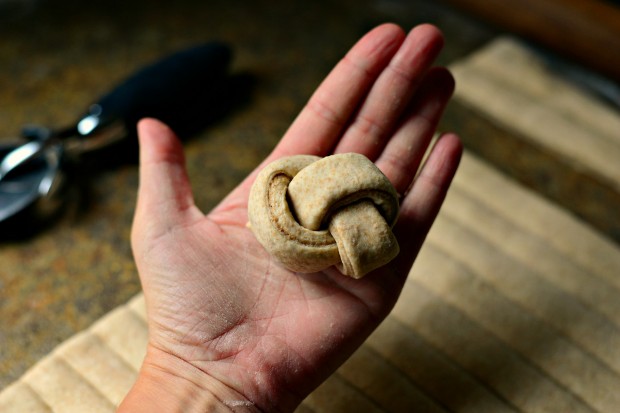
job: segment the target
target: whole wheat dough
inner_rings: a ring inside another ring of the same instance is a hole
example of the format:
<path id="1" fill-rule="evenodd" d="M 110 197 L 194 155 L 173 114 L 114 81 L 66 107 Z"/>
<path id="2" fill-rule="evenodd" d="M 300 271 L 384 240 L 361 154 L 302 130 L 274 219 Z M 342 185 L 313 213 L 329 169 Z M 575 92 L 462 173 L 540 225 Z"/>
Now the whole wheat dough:
<path id="1" fill-rule="evenodd" d="M 269 164 L 261 171 L 251 189 L 248 210 L 250 226 L 256 237 L 266 250 L 285 267 L 298 272 L 317 272 L 336 264 L 343 274 L 359 278 L 392 260 L 399 252 L 398 244 L 391 230 L 398 216 L 398 195 L 389 181 L 371 161 L 359 154 L 347 153 L 322 158 L 306 155 L 301 155 L 283 158 Z"/>

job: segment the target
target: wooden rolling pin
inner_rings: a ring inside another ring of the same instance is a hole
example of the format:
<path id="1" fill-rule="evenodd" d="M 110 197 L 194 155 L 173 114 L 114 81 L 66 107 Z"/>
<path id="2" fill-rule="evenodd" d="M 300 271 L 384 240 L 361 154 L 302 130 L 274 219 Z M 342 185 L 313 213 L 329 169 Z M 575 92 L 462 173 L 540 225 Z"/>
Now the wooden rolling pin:
<path id="1" fill-rule="evenodd" d="M 510 31 L 560 53 L 616 81 L 620 81 L 620 7 L 602 0 L 472 0 L 442 0 L 447 3 L 477 16 L 502 29 Z"/>

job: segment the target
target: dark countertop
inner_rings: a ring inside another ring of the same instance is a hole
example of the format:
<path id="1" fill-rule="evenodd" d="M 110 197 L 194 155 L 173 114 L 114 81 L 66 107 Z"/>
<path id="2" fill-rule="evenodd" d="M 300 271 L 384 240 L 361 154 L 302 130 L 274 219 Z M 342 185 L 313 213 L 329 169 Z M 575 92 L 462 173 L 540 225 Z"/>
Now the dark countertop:
<path id="1" fill-rule="evenodd" d="M 262 1 L 245 2 L 180 0 L 174 2 L 137 0 L 113 2 L 99 0 L 51 2 L 18 0 L 0 4 L 0 107 L 1 142 L 18 134 L 24 123 L 58 127 L 74 122 L 95 99 L 137 68 L 175 50 L 217 38 L 230 43 L 235 51 L 233 72 L 248 73 L 256 80 L 249 100 L 185 142 L 188 167 L 198 205 L 207 212 L 268 153 L 318 84 L 340 57 L 367 30 L 383 21 L 394 21 L 408 28 L 423 22 L 434 22 L 444 30 L 448 45 L 440 63 L 446 64 L 464 55 L 490 38 L 491 31 L 432 1 L 371 1 L 323 0 L 314 2 Z M 131 161 L 81 178 L 79 187 L 70 191 L 65 213 L 50 226 L 25 239 L 0 240 L 0 390 L 59 344 L 141 290 L 131 254 L 129 238 L 137 184 L 137 167 Z"/>

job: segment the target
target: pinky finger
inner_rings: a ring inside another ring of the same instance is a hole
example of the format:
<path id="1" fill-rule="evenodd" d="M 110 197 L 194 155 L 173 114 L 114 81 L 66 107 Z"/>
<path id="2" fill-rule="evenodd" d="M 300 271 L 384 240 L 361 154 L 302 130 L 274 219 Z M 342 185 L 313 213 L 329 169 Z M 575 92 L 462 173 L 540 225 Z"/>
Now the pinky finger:
<path id="1" fill-rule="evenodd" d="M 413 183 L 411 188 L 402 201 L 400 217 L 394 230 L 402 251 L 396 263 L 399 269 L 407 273 L 424 241 L 440 209 L 458 167 L 462 153 L 462 145 L 457 135 L 453 134 L 445 134 L 440 137 L 433 147 L 420 173 Z"/>

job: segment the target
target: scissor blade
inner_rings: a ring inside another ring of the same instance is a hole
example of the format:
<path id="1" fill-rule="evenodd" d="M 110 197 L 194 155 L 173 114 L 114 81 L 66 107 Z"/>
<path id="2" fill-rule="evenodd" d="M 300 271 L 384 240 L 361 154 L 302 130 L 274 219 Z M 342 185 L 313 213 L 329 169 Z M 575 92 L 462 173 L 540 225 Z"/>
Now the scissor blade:
<path id="1" fill-rule="evenodd" d="M 4 157 L 0 163 L 0 182 L 11 172 L 35 157 L 41 154 L 45 146 L 43 142 L 37 141 L 31 141 L 19 146 L 12 150 Z"/>

